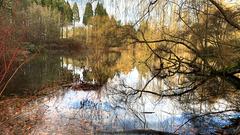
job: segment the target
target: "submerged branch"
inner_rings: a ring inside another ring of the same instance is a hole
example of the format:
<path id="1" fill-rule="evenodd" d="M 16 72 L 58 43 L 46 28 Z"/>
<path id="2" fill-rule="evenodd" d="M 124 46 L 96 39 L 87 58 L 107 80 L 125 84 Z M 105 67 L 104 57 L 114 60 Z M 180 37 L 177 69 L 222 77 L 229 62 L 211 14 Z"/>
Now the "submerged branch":
<path id="1" fill-rule="evenodd" d="M 189 119 L 176 129 L 174 132 L 175 133 L 179 130 L 185 125 L 191 121 L 196 119 L 202 117 L 210 115 L 221 114 L 228 112 L 237 112 L 240 110 L 233 109 L 229 109 L 231 110 L 227 110 L 215 112 L 211 112 L 207 113 L 194 116 L 193 117 Z"/>

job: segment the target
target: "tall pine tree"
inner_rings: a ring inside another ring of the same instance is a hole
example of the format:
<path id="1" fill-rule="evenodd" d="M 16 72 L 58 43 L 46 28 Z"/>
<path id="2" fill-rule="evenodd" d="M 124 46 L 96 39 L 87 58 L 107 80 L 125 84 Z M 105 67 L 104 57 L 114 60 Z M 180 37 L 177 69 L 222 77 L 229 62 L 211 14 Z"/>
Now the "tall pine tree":
<path id="1" fill-rule="evenodd" d="M 98 1 L 95 11 L 95 16 L 108 16 L 106 9 L 104 8 L 102 2 L 101 5 Z"/>
<path id="2" fill-rule="evenodd" d="M 75 36 L 75 22 L 80 21 L 79 10 L 77 3 L 75 2 L 72 9 L 73 15 L 74 26 L 73 31 L 73 36 Z"/>
<path id="3" fill-rule="evenodd" d="M 92 5 L 89 1 L 86 5 L 84 14 L 83 19 L 83 23 L 84 25 L 88 25 L 89 20 L 92 16 L 93 18 L 93 12 Z"/>

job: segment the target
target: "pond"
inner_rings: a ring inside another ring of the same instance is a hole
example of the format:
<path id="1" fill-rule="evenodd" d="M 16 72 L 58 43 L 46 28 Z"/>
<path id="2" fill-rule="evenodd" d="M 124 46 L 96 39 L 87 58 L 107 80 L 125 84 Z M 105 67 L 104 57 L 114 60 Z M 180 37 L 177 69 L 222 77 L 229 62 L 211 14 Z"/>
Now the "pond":
<path id="1" fill-rule="evenodd" d="M 181 96 L 165 97 L 150 93 L 166 89 L 171 82 L 180 81 L 181 75 L 176 75 L 168 79 L 163 79 L 155 76 L 153 69 L 157 64 L 152 58 L 149 63 L 144 62 L 149 56 L 150 52 L 140 48 L 129 48 L 125 50 L 102 51 L 104 50 L 87 51 L 85 50 L 75 53 L 56 53 L 48 52 L 40 54 L 22 68 L 14 78 L 3 95 L 8 99 L 19 97 L 25 98 L 34 97 L 27 102 L 21 109 L 20 113 L 6 121 L 1 122 L 1 131 L 11 130 L 16 134 L 80 134 L 145 134 L 149 130 L 153 134 L 163 132 L 167 133 L 186 134 L 209 134 L 219 132 L 224 128 L 233 125 L 235 120 L 239 120 L 239 113 L 233 111 L 238 105 L 239 91 L 231 91 L 227 92 L 217 91 L 208 93 L 202 88 L 201 92 L 195 92 Z M 46 89 L 53 92 L 39 96 L 33 95 L 44 89 Z M 217 84 L 213 80 L 213 84 L 208 83 L 208 86 Z M 135 92 L 138 90 L 142 90 L 143 87 L 145 92 Z M 229 127 L 229 133 L 234 131 Z M 17 127 L 13 123 L 20 123 Z M 6 127 L 11 127 L 11 129 L 6 129 Z M 62 87 L 57 86 L 62 85 Z"/>

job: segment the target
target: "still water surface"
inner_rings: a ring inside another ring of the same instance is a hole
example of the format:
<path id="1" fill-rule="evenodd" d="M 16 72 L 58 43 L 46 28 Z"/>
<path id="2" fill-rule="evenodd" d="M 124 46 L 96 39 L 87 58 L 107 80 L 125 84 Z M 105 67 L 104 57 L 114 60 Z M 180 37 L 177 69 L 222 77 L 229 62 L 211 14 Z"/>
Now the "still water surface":
<path id="1" fill-rule="evenodd" d="M 83 83 L 94 85 L 96 84 L 100 86 L 96 88 L 90 87 L 87 89 L 76 89 L 72 87 L 64 87 L 51 94 L 34 101 L 24 108 L 28 115 L 41 114 L 40 118 L 30 134 L 56 133 L 67 134 L 92 134 L 102 132 L 110 132 L 139 129 L 149 129 L 167 132 L 174 132 L 182 134 L 193 134 L 198 133 L 209 134 L 231 123 L 227 118 L 238 116 L 230 111 L 222 115 L 218 115 L 195 120 L 184 124 L 188 119 L 194 117 L 194 113 L 202 112 L 226 110 L 231 107 L 231 102 L 223 98 L 218 98 L 214 103 L 190 104 L 195 101 L 184 100 L 183 97 L 164 98 L 150 94 L 131 94 L 131 88 L 136 89 L 141 89 L 153 76 L 152 72 L 150 71 L 154 64 L 147 65 L 142 62 L 148 57 L 148 52 L 130 50 L 120 51 L 110 51 L 106 52 L 100 51 L 87 51 L 76 53 L 63 54 L 55 53 L 45 53 L 38 56 L 32 61 L 24 66 L 9 86 L 5 93 L 5 96 L 18 95 L 30 95 L 42 88 L 53 85 L 56 83 L 68 81 L 76 84 Z M 145 90 L 154 91 L 158 91 L 167 87 L 164 79 L 154 78 Z M 178 129 L 183 124 L 185 125 Z"/>

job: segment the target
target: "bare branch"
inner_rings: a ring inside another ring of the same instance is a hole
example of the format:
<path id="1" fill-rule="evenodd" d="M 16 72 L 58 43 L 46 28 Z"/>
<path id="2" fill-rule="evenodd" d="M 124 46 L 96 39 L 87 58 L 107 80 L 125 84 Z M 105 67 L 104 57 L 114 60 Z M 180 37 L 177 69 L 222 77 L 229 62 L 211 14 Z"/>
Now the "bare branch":
<path id="1" fill-rule="evenodd" d="M 235 22 L 231 19 L 227 13 L 226 9 L 225 11 L 224 9 L 221 5 L 214 0 L 209 0 L 220 12 L 223 16 L 226 21 L 232 26 L 237 29 L 240 30 L 240 25 Z"/>

